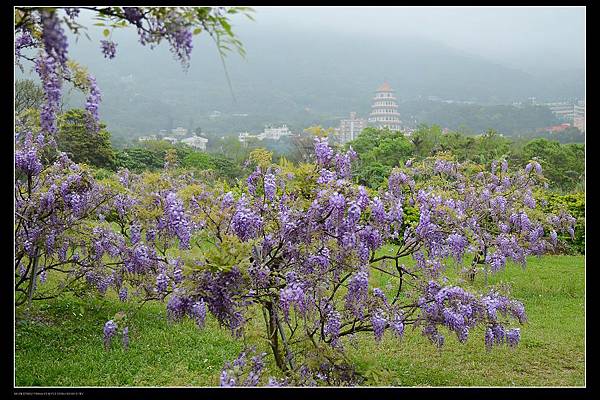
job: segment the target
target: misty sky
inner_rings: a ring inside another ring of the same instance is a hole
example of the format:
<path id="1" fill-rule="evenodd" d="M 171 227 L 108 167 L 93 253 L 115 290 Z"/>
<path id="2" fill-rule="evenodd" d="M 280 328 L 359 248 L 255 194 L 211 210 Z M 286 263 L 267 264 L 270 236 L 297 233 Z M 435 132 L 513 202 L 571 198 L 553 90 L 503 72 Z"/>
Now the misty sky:
<path id="1" fill-rule="evenodd" d="M 443 43 L 457 49 L 476 54 L 512 67 L 532 71 L 571 69 L 583 69 L 585 53 L 585 7 L 365 7 L 354 6 L 308 7 L 274 7 L 255 7 L 255 22 L 245 22 L 240 17 L 232 22 L 240 28 L 251 27 L 265 29 L 269 28 L 291 30 L 321 30 L 358 33 L 392 39 L 398 36 L 419 36 Z"/>

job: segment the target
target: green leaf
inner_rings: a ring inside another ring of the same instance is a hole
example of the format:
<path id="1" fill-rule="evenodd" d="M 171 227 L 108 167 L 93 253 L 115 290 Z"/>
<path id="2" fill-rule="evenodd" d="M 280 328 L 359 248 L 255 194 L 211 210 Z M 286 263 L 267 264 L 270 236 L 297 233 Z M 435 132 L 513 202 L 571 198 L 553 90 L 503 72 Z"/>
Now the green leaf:
<path id="1" fill-rule="evenodd" d="M 94 26 L 106 26 L 105 23 L 95 23 Z"/>
<path id="2" fill-rule="evenodd" d="M 233 35 L 230 24 L 224 20 L 222 20 L 221 23 L 222 27 L 224 28 L 228 35 L 233 36 Z"/>
<path id="3" fill-rule="evenodd" d="M 111 34 L 110 33 L 109 29 L 104 29 L 103 34 L 106 38 L 107 37 Z"/>
<path id="4" fill-rule="evenodd" d="M 195 30 L 194 28 L 193 35 L 195 35 L 200 34 L 202 31 L 202 29 L 200 28 L 196 28 Z"/>

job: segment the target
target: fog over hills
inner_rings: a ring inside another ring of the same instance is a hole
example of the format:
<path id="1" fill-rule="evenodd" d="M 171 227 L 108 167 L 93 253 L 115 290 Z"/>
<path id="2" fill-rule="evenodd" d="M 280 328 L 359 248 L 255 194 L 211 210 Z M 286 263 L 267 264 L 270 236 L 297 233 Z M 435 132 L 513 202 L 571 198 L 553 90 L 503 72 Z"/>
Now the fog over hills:
<path id="1" fill-rule="evenodd" d="M 198 126 L 221 133 L 236 133 L 243 130 L 259 130 L 266 124 L 286 123 L 297 130 L 312 124 L 335 125 L 337 120 L 352 111 L 364 116 L 368 115 L 374 90 L 386 79 L 395 90 L 402 107 L 402 102 L 425 100 L 430 96 L 487 105 L 506 104 L 535 97 L 540 101 L 574 100 L 584 96 L 584 69 L 570 68 L 566 70 L 542 68 L 534 73 L 521 70 L 422 36 L 406 34 L 388 36 L 380 32 L 369 35 L 356 31 L 338 31 L 318 29 L 286 29 L 282 26 L 261 24 L 259 18 L 254 22 L 240 22 L 234 29 L 242 41 L 246 52 L 246 58 L 231 53 L 225 60 L 233 94 L 230 90 L 224 69 L 214 44 L 204 35 L 196 36 L 190 69 L 186 72 L 171 55 L 166 44 L 152 50 L 139 45 L 135 31 L 128 29 L 113 32 L 113 39 L 118 43 L 116 59 L 110 60 L 103 59 L 98 43 L 102 35 L 97 27 L 90 27 L 91 41 L 81 36 L 77 44 L 71 39 L 70 54 L 95 75 L 103 94 L 101 115 L 115 135 L 138 135 L 178 126 L 189 128 Z M 73 95 L 69 103 L 75 106 L 83 100 L 80 95 Z M 220 118 L 208 118 L 215 109 L 223 114 Z M 236 117 L 231 114 L 249 114 Z"/>

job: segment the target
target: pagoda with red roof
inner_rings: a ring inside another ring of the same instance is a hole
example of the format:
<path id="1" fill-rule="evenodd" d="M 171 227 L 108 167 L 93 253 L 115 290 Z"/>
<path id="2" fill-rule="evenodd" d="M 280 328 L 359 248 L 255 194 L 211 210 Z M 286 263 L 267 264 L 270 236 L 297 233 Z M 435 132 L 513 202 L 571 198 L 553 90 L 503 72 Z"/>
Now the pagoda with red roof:
<path id="1" fill-rule="evenodd" d="M 398 111 L 398 106 L 394 95 L 394 91 L 387 82 L 384 82 L 377 90 L 374 98 L 373 99 L 372 110 L 368 119 L 369 125 L 378 128 L 388 128 L 394 131 L 399 131 L 401 128 L 401 124 L 400 115 Z"/>

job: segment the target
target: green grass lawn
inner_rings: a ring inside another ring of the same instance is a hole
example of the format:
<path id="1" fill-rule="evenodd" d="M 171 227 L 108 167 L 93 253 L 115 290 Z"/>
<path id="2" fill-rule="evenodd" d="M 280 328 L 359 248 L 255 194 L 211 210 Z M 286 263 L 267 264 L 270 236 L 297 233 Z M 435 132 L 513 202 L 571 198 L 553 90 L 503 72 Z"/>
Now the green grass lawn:
<path id="1" fill-rule="evenodd" d="M 164 304 L 147 304 L 135 314 L 132 306 L 121 303 L 115 298 L 102 299 L 66 297 L 36 304 L 27 321 L 17 312 L 15 360 L 16 386 L 217 386 L 223 362 L 234 359 L 244 346 L 243 341 L 232 338 L 228 331 L 220 328 L 214 319 L 208 318 L 206 328 L 199 331 L 191 320 L 176 324 L 167 322 Z M 490 277 L 489 284 L 511 282 L 512 296 L 525 304 L 529 322 L 521 329 L 522 339 L 518 348 L 496 347 L 490 352 L 485 350 L 482 331 L 474 331 L 466 344 L 460 344 L 453 335 L 448 334 L 445 346 L 439 351 L 417 330 L 408 329 L 400 342 L 388 331 L 380 344 L 375 343 L 368 332 L 358 339 L 359 347 L 347 346 L 349 356 L 369 378 L 368 385 L 393 386 L 585 386 L 585 371 L 584 258 L 580 256 L 546 256 L 541 258 L 531 258 L 526 269 L 511 265 L 504 271 Z M 130 349 L 125 351 L 117 340 L 109 351 L 103 350 L 102 325 L 121 309 L 129 314 Z M 259 342 L 259 330 L 250 326 L 246 340 L 251 343 Z M 276 375 L 275 367 L 269 357 L 268 373 Z M 474 284 L 475 288 L 483 288 L 483 279 L 480 275 Z"/>

